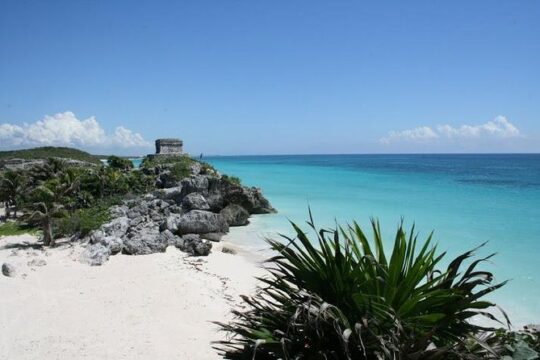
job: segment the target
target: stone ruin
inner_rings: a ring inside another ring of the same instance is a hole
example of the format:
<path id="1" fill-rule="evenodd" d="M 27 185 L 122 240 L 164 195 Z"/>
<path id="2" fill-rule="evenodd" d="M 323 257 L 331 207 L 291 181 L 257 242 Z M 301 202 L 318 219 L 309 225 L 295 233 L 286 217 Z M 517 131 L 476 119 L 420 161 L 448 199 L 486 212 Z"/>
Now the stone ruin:
<path id="1" fill-rule="evenodd" d="M 183 154 L 183 142 L 179 139 L 169 138 L 167 139 L 158 139 L 155 141 L 156 151 L 155 156 L 179 156 Z"/>

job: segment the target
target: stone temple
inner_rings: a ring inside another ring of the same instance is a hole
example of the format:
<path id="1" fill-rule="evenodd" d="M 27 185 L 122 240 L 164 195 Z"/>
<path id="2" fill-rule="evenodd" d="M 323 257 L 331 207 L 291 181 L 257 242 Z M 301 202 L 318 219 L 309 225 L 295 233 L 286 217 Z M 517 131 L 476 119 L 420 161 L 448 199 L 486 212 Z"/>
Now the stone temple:
<path id="1" fill-rule="evenodd" d="M 179 156 L 183 154 L 183 142 L 179 139 L 169 138 L 167 139 L 157 139 L 155 142 L 156 151 L 155 156 Z"/>

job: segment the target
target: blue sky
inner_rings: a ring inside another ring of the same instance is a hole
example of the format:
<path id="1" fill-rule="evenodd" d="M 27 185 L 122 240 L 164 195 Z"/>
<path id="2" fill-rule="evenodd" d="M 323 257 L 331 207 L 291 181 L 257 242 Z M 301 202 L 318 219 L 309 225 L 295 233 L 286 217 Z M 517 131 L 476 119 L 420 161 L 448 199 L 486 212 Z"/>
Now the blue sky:
<path id="1" fill-rule="evenodd" d="M 140 154 L 151 151 L 150 143 L 158 137 L 181 137 L 187 151 L 195 153 L 228 154 L 440 152 L 540 152 L 540 1 L 411 1 L 387 2 L 345 1 L 256 1 L 223 0 L 207 1 L 53 1 L 3 0 L 0 4 L 0 149 L 50 144 L 82 147 L 94 151 Z"/>

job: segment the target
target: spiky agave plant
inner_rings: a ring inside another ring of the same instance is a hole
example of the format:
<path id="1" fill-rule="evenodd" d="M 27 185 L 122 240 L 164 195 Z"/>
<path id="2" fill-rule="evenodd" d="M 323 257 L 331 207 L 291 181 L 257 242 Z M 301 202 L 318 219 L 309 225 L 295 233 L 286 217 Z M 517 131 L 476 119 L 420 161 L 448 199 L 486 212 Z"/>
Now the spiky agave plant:
<path id="1" fill-rule="evenodd" d="M 478 342 L 482 357 L 497 356 L 495 351 L 484 344 L 478 334 L 491 330 L 469 322 L 473 316 L 482 316 L 498 321 L 488 310 L 496 305 L 482 299 L 488 294 L 503 286 L 506 282 L 494 284 L 492 273 L 477 270 L 478 265 L 493 255 L 473 261 L 465 270 L 461 270 L 464 261 L 472 257 L 474 249 L 452 260 L 443 272 L 437 268 L 446 253 L 438 254 L 430 236 L 420 247 L 413 227 L 408 236 L 400 223 L 396 232 L 393 249 L 388 258 L 384 248 L 378 221 L 372 219 L 373 240 L 369 240 L 357 223 L 334 230 L 317 230 L 310 215 L 309 227 L 317 234 L 313 242 L 294 222 L 295 239 L 284 236 L 285 242 L 269 240 L 270 247 L 279 254 L 267 261 L 268 275 L 259 279 L 263 284 L 253 297 L 243 297 L 247 310 L 234 310 L 235 320 L 229 323 L 218 323 L 229 335 L 228 340 L 217 342 L 215 346 L 226 359 L 387 359 L 475 358 L 470 341 Z"/>

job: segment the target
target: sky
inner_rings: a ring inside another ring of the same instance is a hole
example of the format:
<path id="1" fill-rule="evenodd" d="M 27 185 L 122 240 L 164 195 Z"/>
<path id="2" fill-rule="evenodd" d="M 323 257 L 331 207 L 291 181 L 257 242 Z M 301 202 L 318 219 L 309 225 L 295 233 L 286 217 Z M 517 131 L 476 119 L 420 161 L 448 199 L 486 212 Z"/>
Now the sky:
<path id="1" fill-rule="evenodd" d="M 411 1 L 225 0 L 162 1 L 0 0 L 0 150 L 49 145 L 69 145 L 96 153 L 141 154 L 152 153 L 154 139 L 175 136 L 184 140 L 185 151 L 196 154 L 425 153 L 454 152 L 540 152 L 540 0 Z"/>

